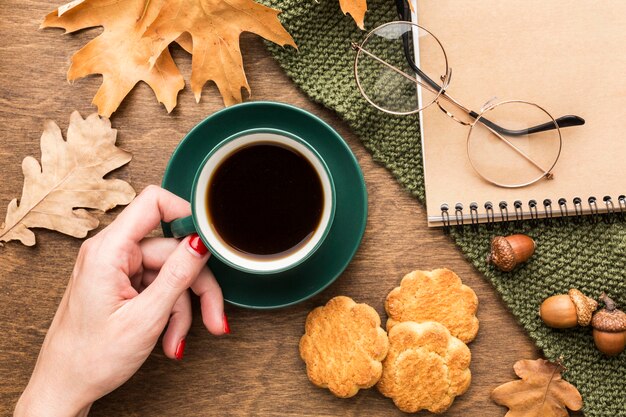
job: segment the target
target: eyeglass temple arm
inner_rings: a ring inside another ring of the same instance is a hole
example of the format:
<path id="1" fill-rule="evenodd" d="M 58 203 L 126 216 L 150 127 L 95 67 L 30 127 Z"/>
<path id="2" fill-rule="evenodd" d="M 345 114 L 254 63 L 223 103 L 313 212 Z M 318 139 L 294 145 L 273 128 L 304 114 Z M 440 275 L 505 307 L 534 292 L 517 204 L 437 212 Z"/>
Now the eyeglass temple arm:
<path id="1" fill-rule="evenodd" d="M 415 64 L 410 47 L 409 40 L 409 32 L 402 33 L 404 54 L 410 66 L 419 76 L 425 82 L 436 91 L 442 90 L 442 87 L 439 85 L 429 77 Z M 400 20 L 404 21 L 411 22 L 411 11 L 407 0 L 396 0 L 396 7 L 397 7 Z"/>
<path id="2" fill-rule="evenodd" d="M 504 128 L 481 116 L 480 122 L 486 126 L 496 131 L 501 134 L 512 136 L 520 136 L 552 130 L 556 128 L 554 122 L 548 122 L 525 129 L 513 130 Z M 427 76 L 415 63 L 412 54 L 409 41 L 409 32 L 402 34 L 403 40 L 403 46 L 405 57 L 412 70 L 416 72 L 421 79 L 436 91 L 440 91 L 443 95 L 445 92 L 440 85 Z M 573 115 L 566 115 L 555 119 L 556 125 L 560 128 L 577 126 L 585 124 L 585 120 L 579 116 Z M 411 22 L 411 11 L 409 6 L 407 0 L 396 0 L 396 5 L 400 19 L 404 21 Z M 474 119 L 478 118 L 479 114 L 471 110 L 467 114 Z"/>
<path id="3" fill-rule="evenodd" d="M 513 130 L 504 128 L 494 123 L 483 117 L 480 117 L 480 122 L 486 126 L 498 132 L 498 133 L 510 136 L 522 136 L 556 129 L 555 123 L 551 121 L 525 129 Z M 566 115 L 555 119 L 556 125 L 560 128 L 577 126 L 585 124 L 585 120 L 579 116 L 573 115 Z M 479 114 L 471 110 L 468 114 L 475 119 L 479 117 Z"/>

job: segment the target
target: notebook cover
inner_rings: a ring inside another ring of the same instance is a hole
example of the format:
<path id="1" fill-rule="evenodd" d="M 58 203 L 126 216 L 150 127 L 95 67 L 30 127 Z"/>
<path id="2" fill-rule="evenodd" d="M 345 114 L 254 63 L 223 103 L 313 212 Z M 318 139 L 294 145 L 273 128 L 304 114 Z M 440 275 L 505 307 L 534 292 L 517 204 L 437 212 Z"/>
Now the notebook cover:
<path id="1" fill-rule="evenodd" d="M 447 204 L 452 224 L 456 223 L 454 206 L 460 203 L 463 207 L 464 224 L 471 221 L 469 207 L 473 202 L 479 207 L 475 213 L 482 223 L 488 219 L 485 203 L 493 203 L 493 221 L 507 219 L 499 208 L 500 202 L 506 202 L 509 218 L 515 218 L 514 202 L 520 200 L 525 219 L 532 217 L 528 202 L 537 201 L 537 207 L 532 212 L 533 217 L 561 216 L 558 199 L 565 199 L 567 214 L 572 215 L 578 210 L 586 215 L 594 211 L 620 210 L 618 199 L 626 193 L 626 21 L 626 2 L 587 1 L 574 3 L 564 0 L 527 0 L 520 2 L 493 0 L 476 0 L 469 2 L 454 0 L 418 0 L 417 11 L 419 24 L 434 33 L 444 45 L 453 74 L 448 92 L 462 103 L 477 111 L 488 101 L 495 97 L 499 100 L 520 99 L 540 104 L 555 117 L 567 114 L 579 115 L 585 119 L 586 125 L 562 129 L 563 147 L 560 158 L 553 171 L 554 180 L 543 180 L 524 188 L 508 189 L 492 185 L 482 179 L 473 171 L 466 153 L 466 139 L 469 128 L 454 122 L 434 105 L 423 111 L 422 119 L 426 196 L 429 226 L 442 225 L 442 205 Z M 421 66 L 428 66 L 428 51 L 422 48 L 420 52 Z M 581 198 L 580 207 L 574 207 L 574 198 Z M 597 199 L 595 205 L 589 202 L 590 196 Z M 551 202 L 551 206 L 544 208 L 544 202 Z"/>

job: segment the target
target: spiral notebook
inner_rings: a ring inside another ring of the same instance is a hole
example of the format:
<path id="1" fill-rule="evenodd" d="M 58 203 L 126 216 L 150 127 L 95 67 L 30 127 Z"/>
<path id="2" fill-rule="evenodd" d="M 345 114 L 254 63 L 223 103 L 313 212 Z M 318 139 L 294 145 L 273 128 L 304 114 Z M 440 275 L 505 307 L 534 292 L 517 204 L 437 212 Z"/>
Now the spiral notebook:
<path id="1" fill-rule="evenodd" d="M 454 0 L 418 0 L 414 20 L 437 36 L 445 47 L 453 74 L 448 93 L 477 111 L 490 99 L 521 99 L 540 104 L 556 117 L 573 113 L 585 119 L 586 125 L 562 129 L 563 143 L 562 153 L 553 171 L 554 180 L 543 180 L 524 188 L 506 189 L 488 183 L 474 173 L 466 153 L 467 127 L 451 121 L 435 104 L 422 112 L 421 121 L 427 208 L 429 226 L 481 223 L 552 217 L 626 212 L 626 70 L 626 2 L 551 0 L 526 0 L 522 2 L 495 0 L 476 0 L 469 2 Z M 428 51 L 422 49 L 416 53 L 422 62 L 428 59 Z"/>

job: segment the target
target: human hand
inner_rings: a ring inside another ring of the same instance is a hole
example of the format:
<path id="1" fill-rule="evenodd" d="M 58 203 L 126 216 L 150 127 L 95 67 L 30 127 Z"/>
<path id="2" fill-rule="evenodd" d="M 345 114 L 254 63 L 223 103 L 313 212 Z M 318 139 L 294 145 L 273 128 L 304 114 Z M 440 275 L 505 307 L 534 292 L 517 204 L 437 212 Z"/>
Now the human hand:
<path id="1" fill-rule="evenodd" d="M 166 357 L 182 359 L 186 336 L 192 321 L 189 288 L 200 297 L 203 321 L 209 332 L 217 336 L 230 332 L 224 312 L 221 289 L 206 264 L 209 253 L 197 235 L 188 236 L 180 242 L 171 238 L 144 239 L 162 220 L 167 222 L 191 214 L 188 202 L 156 186 L 149 186 L 107 227 L 82 245 L 69 283 L 45 339 L 31 378 L 16 407 L 15 416 L 69 416 L 86 415 L 92 402 L 117 388 L 130 378 L 146 360 L 167 324 L 162 343 Z"/>

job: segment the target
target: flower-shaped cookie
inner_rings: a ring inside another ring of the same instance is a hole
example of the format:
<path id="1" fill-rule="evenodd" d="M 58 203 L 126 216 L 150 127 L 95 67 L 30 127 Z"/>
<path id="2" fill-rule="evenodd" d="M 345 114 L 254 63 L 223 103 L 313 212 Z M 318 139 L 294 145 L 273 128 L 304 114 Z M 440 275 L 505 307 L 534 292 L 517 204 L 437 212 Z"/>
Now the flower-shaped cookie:
<path id="1" fill-rule="evenodd" d="M 471 357 L 470 349 L 458 339 L 450 335 L 449 331 L 441 324 L 436 322 L 404 322 L 396 325 L 389 331 L 389 352 L 383 363 L 383 374 L 377 386 L 382 394 L 391 398 L 401 411 L 413 413 L 424 409 L 436 413 L 442 413 L 450 407 L 455 397 L 464 393 L 470 385 L 471 375 L 469 368 Z"/>
<path id="2" fill-rule="evenodd" d="M 347 398 L 355 395 L 359 389 L 372 387 L 380 379 L 382 372 L 382 362 L 388 352 L 388 340 L 386 332 L 381 327 L 381 321 L 377 312 L 367 304 L 357 304 L 350 297 L 340 296 L 331 299 L 324 307 L 318 307 L 309 313 L 306 321 L 305 332 L 300 341 L 300 355 L 306 364 L 307 374 L 312 383 L 323 388 L 327 388 L 338 397 Z"/>
<path id="3" fill-rule="evenodd" d="M 392 290 L 388 295 L 385 302 L 385 308 L 389 317 L 387 324 L 388 331 L 399 322 L 410 321 L 416 322 L 435 321 L 445 325 L 452 335 L 467 343 L 473 340 L 478 332 L 479 324 L 476 314 L 478 302 L 475 292 L 469 287 L 462 284 L 461 280 L 453 271 L 446 269 L 436 269 L 432 271 L 414 271 L 406 275 L 402 280 L 400 286 Z"/>

